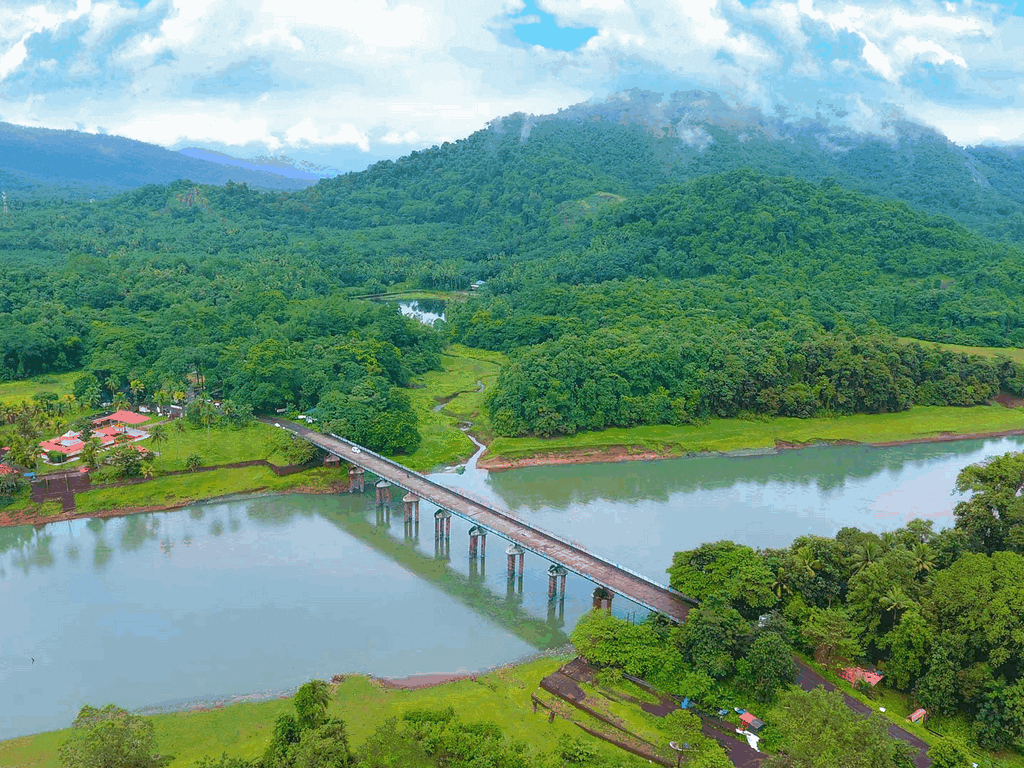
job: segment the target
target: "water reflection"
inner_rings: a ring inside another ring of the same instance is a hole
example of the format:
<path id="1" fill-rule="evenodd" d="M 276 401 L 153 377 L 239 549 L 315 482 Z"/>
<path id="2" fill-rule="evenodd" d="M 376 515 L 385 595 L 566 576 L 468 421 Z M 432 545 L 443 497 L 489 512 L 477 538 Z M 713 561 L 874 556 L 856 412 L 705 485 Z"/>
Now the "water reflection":
<path id="1" fill-rule="evenodd" d="M 399 303 L 399 309 L 401 313 L 406 316 L 415 318 L 424 324 L 432 326 L 439 320 L 445 321 L 445 302 L 440 300 L 422 299 Z"/>
<path id="2" fill-rule="evenodd" d="M 541 467 L 492 474 L 467 472 L 465 477 L 445 476 L 445 481 L 492 495 L 537 525 L 578 542 L 662 582 L 673 552 L 726 538 L 760 548 L 787 546 L 795 537 L 806 534 L 832 536 L 845 525 L 876 531 L 897 529 L 916 517 L 933 521 L 936 530 L 953 524 L 952 510 L 958 498 L 953 492 L 957 475 L 963 466 L 1022 447 L 1021 437 L 875 448 L 864 446 L 825 447 L 786 451 L 776 455 L 744 457 L 707 457 L 649 462 Z"/>
<path id="3" fill-rule="evenodd" d="M 0 738 L 66 726 L 82 703 L 114 701 L 129 708 L 287 688 L 315 676 L 358 671 L 387 676 L 477 670 L 527 655 L 539 646 L 565 641 L 560 629 L 547 624 L 543 610 L 512 610 L 491 582 L 491 570 L 481 563 L 470 578 L 462 549 L 454 564 L 435 560 L 432 531 L 412 527 L 406 537 L 402 515 L 385 515 L 386 526 L 377 530 L 372 498 L 290 496 L 208 505 L 198 514 L 182 511 L 0 530 L 0 599 L 4 608 L 0 631 L 0 680 L 18 696 L 0 696 Z"/>

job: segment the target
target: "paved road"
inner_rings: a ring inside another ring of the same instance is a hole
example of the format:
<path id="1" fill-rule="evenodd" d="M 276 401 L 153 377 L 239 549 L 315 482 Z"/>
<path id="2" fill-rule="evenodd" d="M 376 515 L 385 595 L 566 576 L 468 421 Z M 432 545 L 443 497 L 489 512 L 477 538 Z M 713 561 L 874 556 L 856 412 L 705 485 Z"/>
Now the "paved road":
<path id="1" fill-rule="evenodd" d="M 890 723 L 887 728 L 892 737 L 907 742 L 918 750 L 918 754 L 914 760 L 915 768 L 930 768 L 932 761 L 926 756 L 929 748 L 927 743 L 894 724 Z M 796 661 L 798 668 L 797 683 L 804 691 L 809 691 L 819 686 L 823 686 L 828 691 L 838 690 L 835 686 L 797 657 Z M 860 701 L 843 692 L 843 696 L 848 707 L 853 710 L 865 715 L 876 714 L 871 708 Z"/>
<path id="2" fill-rule="evenodd" d="M 264 419 L 265 423 L 276 423 L 289 430 L 304 437 L 325 450 L 435 504 L 442 509 L 448 510 L 499 536 L 589 579 L 650 609 L 660 611 L 680 622 L 686 619 L 691 606 L 665 588 L 649 581 L 554 535 L 539 530 L 501 510 L 432 481 L 392 461 L 368 451 L 349 441 L 321 434 L 289 421 Z M 491 552 L 503 558 L 505 552 L 495 553 L 493 541 Z"/>

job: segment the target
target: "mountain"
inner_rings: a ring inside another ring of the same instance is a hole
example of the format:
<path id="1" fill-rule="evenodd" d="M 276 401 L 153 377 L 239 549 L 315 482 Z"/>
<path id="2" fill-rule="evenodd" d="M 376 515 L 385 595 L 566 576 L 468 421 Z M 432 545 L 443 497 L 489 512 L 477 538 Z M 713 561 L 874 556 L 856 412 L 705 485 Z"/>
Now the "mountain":
<path id="1" fill-rule="evenodd" d="M 225 153 L 198 147 L 186 147 L 176 151 L 188 157 L 263 173 L 268 172 L 288 178 L 315 181 L 337 175 L 339 170 L 330 167 L 320 166 L 304 161 L 299 161 L 283 155 L 258 157 L 248 160 L 234 157 Z"/>
<path id="2" fill-rule="evenodd" d="M 25 127 L 0 122 L 0 182 L 13 203 L 20 198 L 70 198 L 101 197 L 150 184 L 166 184 L 179 179 L 187 179 L 200 184 L 220 185 L 232 181 L 267 190 L 297 190 L 309 185 L 310 179 L 290 178 L 282 174 L 225 165 L 191 157 L 150 144 L 115 136 Z"/>
<path id="3" fill-rule="evenodd" d="M 521 200 L 522 210 L 540 215 L 546 203 L 555 205 L 603 191 L 624 196 L 647 193 L 664 183 L 683 183 L 704 176 L 747 170 L 838 186 L 888 200 L 900 200 L 929 213 L 942 214 L 991 237 L 1024 243 L 1024 147 L 960 147 L 934 130 L 894 115 L 877 124 L 874 133 L 856 129 L 842 113 L 788 121 L 753 108 L 732 107 L 715 94 L 704 92 L 675 93 L 670 98 L 634 91 L 602 102 L 581 104 L 547 116 L 516 114 L 501 118 L 465 139 L 376 164 L 365 171 L 325 181 L 299 196 L 325 200 L 336 214 L 350 200 L 372 205 L 377 199 L 371 190 L 388 191 L 378 215 L 393 222 L 465 221 L 494 208 L 494 201 L 511 197 Z"/>

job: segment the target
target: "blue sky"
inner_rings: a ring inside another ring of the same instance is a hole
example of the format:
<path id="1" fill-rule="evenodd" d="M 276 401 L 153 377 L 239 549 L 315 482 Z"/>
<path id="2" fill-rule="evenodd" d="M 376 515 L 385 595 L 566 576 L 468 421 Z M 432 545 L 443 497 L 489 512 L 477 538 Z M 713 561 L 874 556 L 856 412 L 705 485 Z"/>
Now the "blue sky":
<path id="1" fill-rule="evenodd" d="M 1024 3 L 992 3 L 975 0 L 899 0 L 850 3 L 831 0 L 313 0 L 5 0 L 0 5 L 0 120 L 34 126 L 110 132 L 171 147 L 204 146 L 242 156 L 281 153 L 350 168 L 467 135 L 497 117 L 517 111 L 540 114 L 630 88 L 714 90 L 728 101 L 798 117 L 815 114 L 824 103 L 848 128 L 883 132 L 894 114 L 938 128 L 960 144 L 1024 141 Z"/>

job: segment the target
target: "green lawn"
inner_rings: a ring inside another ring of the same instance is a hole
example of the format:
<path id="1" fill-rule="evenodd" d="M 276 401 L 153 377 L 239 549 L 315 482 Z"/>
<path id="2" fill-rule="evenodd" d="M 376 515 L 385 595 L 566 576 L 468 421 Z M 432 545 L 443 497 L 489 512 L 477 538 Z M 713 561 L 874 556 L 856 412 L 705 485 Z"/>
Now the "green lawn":
<path id="1" fill-rule="evenodd" d="M 939 348 L 955 352 L 991 358 L 1001 355 L 1007 357 L 1015 362 L 1024 364 L 1024 349 L 1009 347 L 981 347 L 950 344 L 915 339 L 907 337 L 901 337 L 899 341 L 910 344 L 919 344 L 924 347 L 931 348 Z"/>
<path id="2" fill-rule="evenodd" d="M 554 749 L 560 735 L 587 738 L 580 730 L 558 717 L 549 725 L 543 711 L 534 715 L 530 702 L 530 694 L 537 689 L 540 679 L 558 668 L 565 660 L 544 659 L 515 667 L 503 668 L 472 681 L 462 681 L 414 691 L 388 690 L 364 677 L 351 677 L 341 683 L 332 699 L 331 711 L 346 722 L 352 746 L 357 749 L 383 720 L 414 708 L 440 708 L 452 706 L 464 721 L 489 721 L 499 724 L 506 734 L 541 750 Z M 260 703 L 245 703 L 204 711 L 154 716 L 158 748 L 164 753 L 176 756 L 171 766 L 189 766 L 203 756 L 219 756 L 223 751 L 232 756 L 251 758 L 262 755 L 277 715 L 292 710 L 291 700 L 274 700 Z M 0 742 L 0 767 L 57 768 L 56 750 L 66 737 L 66 732 L 58 731 Z M 599 750 L 615 757 L 624 768 L 639 767 L 648 763 L 595 740 Z"/>
<path id="3" fill-rule="evenodd" d="M 347 483 L 347 474 L 344 470 L 320 468 L 283 477 L 276 476 L 268 467 L 257 466 L 238 469 L 222 469 L 192 474 L 164 477 L 136 485 L 89 491 L 76 496 L 76 505 L 79 513 L 88 514 L 127 509 L 175 506 L 236 494 L 258 491 L 279 492 L 302 488 L 326 490 L 332 479 Z"/>
<path id="4" fill-rule="evenodd" d="M 15 405 L 25 401 L 31 400 L 32 395 L 46 391 L 55 393 L 62 397 L 71 394 L 74 380 L 83 374 L 80 371 L 60 374 L 50 374 L 29 379 L 10 382 L 0 382 L 0 403 Z"/>
<path id="5" fill-rule="evenodd" d="M 808 444 L 820 441 L 848 441 L 860 443 L 882 443 L 924 439 L 941 436 L 995 432 L 1024 428 L 1024 411 L 996 406 L 980 406 L 968 408 L 920 406 L 901 413 L 873 415 L 863 414 L 831 418 L 750 420 L 732 419 L 713 420 L 704 425 L 682 426 L 660 425 L 582 433 L 565 438 L 495 438 L 489 447 L 485 458 L 519 459 L 559 452 L 576 452 L 625 446 L 632 452 L 651 451 L 667 457 L 704 452 L 719 452 L 771 448 L 779 441 L 797 444 Z"/>
<path id="6" fill-rule="evenodd" d="M 460 422 L 473 422 L 473 433 L 488 436 L 489 426 L 482 405 L 484 395 L 495 381 L 505 358 L 503 354 L 453 345 L 442 355 L 442 370 L 428 372 L 416 380 L 417 388 L 408 391 L 419 420 L 418 428 L 423 439 L 420 447 L 413 455 L 394 457 L 404 464 L 418 470 L 428 470 L 444 465 L 459 463 L 472 455 L 475 449 L 472 443 L 459 428 Z M 442 403 L 446 403 L 440 412 L 433 410 Z M 485 390 L 478 391 L 481 382 Z"/>
<path id="7" fill-rule="evenodd" d="M 139 444 L 152 449 L 160 454 L 155 462 L 156 472 L 186 469 L 185 462 L 189 454 L 198 454 L 202 459 L 204 465 L 224 464 L 257 459 L 265 459 L 277 465 L 289 465 L 289 461 L 278 449 L 283 436 L 282 431 L 262 423 L 256 422 L 242 428 L 225 427 L 197 428 L 187 428 L 183 431 L 179 431 L 176 423 L 165 424 L 167 440 L 161 444 L 148 439 Z"/>

